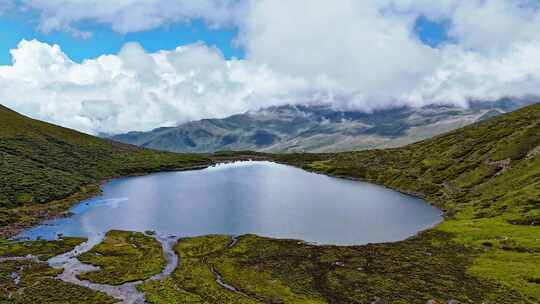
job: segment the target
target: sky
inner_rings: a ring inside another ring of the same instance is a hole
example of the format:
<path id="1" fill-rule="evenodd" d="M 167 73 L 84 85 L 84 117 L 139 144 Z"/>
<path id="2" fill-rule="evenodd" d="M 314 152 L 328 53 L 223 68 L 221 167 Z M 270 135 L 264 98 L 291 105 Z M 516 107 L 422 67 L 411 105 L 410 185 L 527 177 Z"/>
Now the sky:
<path id="1" fill-rule="evenodd" d="M 472 100 L 495 100 L 505 97 L 537 96 L 540 85 L 540 0 L 334 0 L 116 0 L 0 0 L 0 103 L 26 115 L 93 134 L 147 130 L 202 118 L 221 117 L 273 105 L 321 102 L 331 103 L 340 108 L 352 108 L 366 111 L 404 105 L 417 107 L 432 104 L 450 104 L 465 106 Z"/>

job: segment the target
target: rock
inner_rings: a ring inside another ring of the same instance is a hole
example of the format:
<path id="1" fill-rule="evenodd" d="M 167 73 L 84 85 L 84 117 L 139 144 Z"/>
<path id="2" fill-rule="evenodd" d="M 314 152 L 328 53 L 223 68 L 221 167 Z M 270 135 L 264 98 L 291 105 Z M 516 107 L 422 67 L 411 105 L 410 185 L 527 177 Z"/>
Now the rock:
<path id="1" fill-rule="evenodd" d="M 527 158 L 531 158 L 538 154 L 540 154 L 540 145 L 528 152 L 527 157 Z"/>
<path id="2" fill-rule="evenodd" d="M 388 302 L 382 299 L 383 298 L 375 297 L 374 301 L 371 302 L 371 304 L 387 304 Z"/>

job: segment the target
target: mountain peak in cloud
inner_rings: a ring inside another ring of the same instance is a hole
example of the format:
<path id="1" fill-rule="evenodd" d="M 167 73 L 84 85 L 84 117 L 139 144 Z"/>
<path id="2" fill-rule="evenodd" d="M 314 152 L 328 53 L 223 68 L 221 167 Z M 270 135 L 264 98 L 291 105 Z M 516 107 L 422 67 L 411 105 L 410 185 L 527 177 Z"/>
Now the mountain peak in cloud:
<path id="1" fill-rule="evenodd" d="M 172 50 L 145 51 L 137 41 L 127 44 L 116 54 L 106 54 L 78 63 L 71 60 L 58 45 L 23 40 L 12 52 L 13 64 L 0 67 L 1 99 L 9 106 L 26 114 L 95 134 L 143 130 L 208 117 L 221 117 L 267 106 L 316 101 L 331 103 L 338 107 L 369 111 L 399 106 L 420 107 L 431 104 L 452 104 L 466 106 L 470 100 L 495 100 L 507 96 L 521 97 L 536 94 L 540 83 L 540 37 L 535 29 L 540 28 L 540 11 L 526 1 L 415 1 L 395 0 L 373 1 L 291 1 L 286 4 L 275 1 L 180 1 L 174 2 L 158 0 L 146 1 L 132 0 L 112 3 L 108 1 L 95 0 L 82 2 L 26 0 L 19 2 L 24 8 L 38 12 L 39 26 L 42 31 L 71 31 L 84 22 L 93 22 L 122 33 L 145 30 L 177 22 L 203 20 L 213 27 L 237 27 L 236 43 L 245 49 L 246 57 L 241 59 L 226 59 L 220 51 L 201 42 L 182 46 Z M 414 26 L 420 17 L 448 22 L 446 30 L 450 40 L 436 45 L 428 45 L 419 38 Z M 103 111 L 99 107 L 111 110 L 110 115 Z"/>

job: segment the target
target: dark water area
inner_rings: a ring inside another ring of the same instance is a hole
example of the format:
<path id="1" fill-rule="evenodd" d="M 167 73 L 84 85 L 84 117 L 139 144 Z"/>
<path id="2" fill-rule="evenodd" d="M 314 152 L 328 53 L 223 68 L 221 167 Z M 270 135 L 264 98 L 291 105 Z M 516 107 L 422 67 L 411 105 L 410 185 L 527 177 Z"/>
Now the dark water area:
<path id="1" fill-rule="evenodd" d="M 351 245 L 402 240 L 442 221 L 441 211 L 419 199 L 372 184 L 334 178 L 308 172 L 293 167 L 267 162 L 239 162 L 220 165 L 202 170 L 160 173 L 137 177 L 122 178 L 110 181 L 102 186 L 103 194 L 99 196 L 82 202 L 71 209 L 73 216 L 49 221 L 21 233 L 18 238 L 38 238 L 53 239 L 60 235 L 93 237 L 114 229 L 141 231 L 151 230 L 160 235 L 172 234 L 183 237 L 210 234 L 240 235 L 250 233 L 269 237 L 298 239 L 321 244 Z"/>

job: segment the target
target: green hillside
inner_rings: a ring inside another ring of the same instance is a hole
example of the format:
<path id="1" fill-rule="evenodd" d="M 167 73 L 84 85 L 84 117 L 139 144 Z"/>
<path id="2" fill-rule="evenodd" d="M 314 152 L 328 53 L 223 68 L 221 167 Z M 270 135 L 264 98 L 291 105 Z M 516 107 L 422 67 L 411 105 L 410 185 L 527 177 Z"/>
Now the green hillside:
<path id="1" fill-rule="evenodd" d="M 534 191 L 538 188 L 540 169 L 540 103 L 508 114 L 427 140 L 401 148 L 329 154 L 293 154 L 272 156 L 277 160 L 285 162 L 311 170 L 332 175 L 350 177 L 369 181 L 423 197 L 446 211 L 448 215 L 466 211 L 473 212 L 475 217 L 491 217 L 503 215 L 507 218 L 524 216 L 530 219 L 527 223 L 540 223 L 537 207 L 539 193 Z"/>
<path id="2" fill-rule="evenodd" d="M 466 269 L 466 273 L 478 278 L 491 280 L 518 291 L 533 303 L 540 302 L 540 218 L 540 103 L 520 110 L 431 139 L 407 146 L 403 148 L 333 154 L 310 154 L 276 155 L 274 159 L 310 170 L 331 175 L 365 180 L 422 197 L 446 211 L 446 221 L 431 233 L 443 233 L 449 236 L 450 242 L 442 241 L 436 245 L 443 249 L 451 244 L 463 245 L 475 259 Z"/>
<path id="3" fill-rule="evenodd" d="M 112 177 L 183 168 L 208 164 L 209 160 L 201 156 L 158 152 L 104 140 L 78 132 L 25 117 L 0 105 L 0 235 L 7 235 L 14 226 L 26 226 L 46 217 L 65 210 L 70 203 L 86 196 L 95 194 L 98 189 L 95 185 L 101 180 Z"/>

